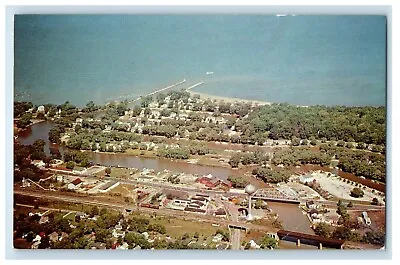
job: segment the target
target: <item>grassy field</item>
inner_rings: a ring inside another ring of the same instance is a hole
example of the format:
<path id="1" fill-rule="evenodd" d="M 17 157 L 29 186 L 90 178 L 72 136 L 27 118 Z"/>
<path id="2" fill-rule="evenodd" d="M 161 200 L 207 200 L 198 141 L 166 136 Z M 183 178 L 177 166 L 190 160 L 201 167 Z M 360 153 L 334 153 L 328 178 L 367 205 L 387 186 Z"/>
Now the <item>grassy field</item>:
<path id="1" fill-rule="evenodd" d="M 153 222 L 158 223 L 164 225 L 166 229 L 168 235 L 172 237 L 177 237 L 181 236 L 186 233 L 192 235 L 197 231 L 200 237 L 200 238 L 209 237 L 215 234 L 218 229 L 223 230 L 228 230 L 225 228 L 219 227 L 215 227 L 208 223 L 189 221 L 184 220 L 175 218 L 165 217 L 161 217 Z"/>
<path id="2" fill-rule="evenodd" d="M 129 198 L 131 202 L 135 202 L 136 196 L 135 192 L 133 190 L 134 186 L 125 184 L 121 184 L 116 187 L 112 189 L 109 193 L 110 194 L 119 194 L 123 197 L 127 197 Z"/>

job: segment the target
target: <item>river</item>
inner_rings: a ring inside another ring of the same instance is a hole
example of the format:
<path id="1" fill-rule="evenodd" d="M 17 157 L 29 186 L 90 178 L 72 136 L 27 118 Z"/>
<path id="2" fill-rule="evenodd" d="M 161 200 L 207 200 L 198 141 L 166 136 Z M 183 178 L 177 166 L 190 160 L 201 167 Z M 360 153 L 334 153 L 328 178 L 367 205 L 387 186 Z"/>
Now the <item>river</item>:
<path id="1" fill-rule="evenodd" d="M 191 164 L 181 161 L 172 161 L 168 159 L 158 158 L 145 158 L 122 154 L 88 152 L 94 163 L 109 166 L 118 166 L 130 168 L 134 167 L 140 169 L 146 168 L 153 169 L 156 171 L 161 171 L 166 169 L 174 171 L 200 175 L 212 174 L 220 178 L 225 179 L 230 175 L 242 175 L 243 171 L 237 170 L 233 170 L 229 168 L 207 166 L 201 165 Z M 269 202 L 270 209 L 279 214 L 279 219 L 283 222 L 284 229 L 314 234 L 310 227 L 310 223 L 297 205 L 283 203 Z M 43 139 L 45 142 L 45 152 L 49 155 L 49 147 L 58 147 L 62 154 L 67 148 L 50 143 L 48 139 L 48 133 L 54 125 L 51 121 L 47 121 L 34 124 L 19 134 L 19 139 L 22 144 L 31 144 L 38 139 Z"/>
<path id="2" fill-rule="evenodd" d="M 139 157 L 123 154 L 87 152 L 94 163 L 106 166 L 117 166 L 129 168 L 136 168 L 141 169 L 146 168 L 153 169 L 156 171 L 162 171 L 166 169 L 173 171 L 181 172 L 200 175 L 206 175 L 211 173 L 219 178 L 226 179 L 230 175 L 239 175 L 243 173 L 242 171 L 234 170 L 228 168 L 207 166 L 203 165 L 191 164 L 181 161 L 174 161 L 162 158 L 147 158 Z M 62 146 L 58 146 L 49 142 L 48 137 L 48 133 L 54 125 L 51 121 L 47 121 L 34 124 L 19 134 L 19 139 L 22 144 L 31 144 L 38 139 L 43 139 L 45 142 L 45 150 L 46 154 L 49 154 L 49 147 L 58 147 L 61 153 L 68 148 Z"/>
<path id="3" fill-rule="evenodd" d="M 310 234 L 314 234 L 313 230 L 310 227 L 311 224 L 309 220 L 299 207 L 299 204 L 292 204 L 276 202 L 268 202 L 268 205 L 271 210 L 279 215 L 278 220 L 282 221 L 283 229 L 293 231 L 305 233 Z"/>

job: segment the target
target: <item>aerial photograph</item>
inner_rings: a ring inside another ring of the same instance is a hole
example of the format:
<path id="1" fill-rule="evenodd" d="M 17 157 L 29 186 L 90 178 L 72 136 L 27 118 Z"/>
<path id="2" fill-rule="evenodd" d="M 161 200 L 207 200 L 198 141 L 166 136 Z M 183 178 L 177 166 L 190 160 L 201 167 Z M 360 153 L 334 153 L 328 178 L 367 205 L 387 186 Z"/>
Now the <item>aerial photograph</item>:
<path id="1" fill-rule="evenodd" d="M 313 250 L 386 250 L 386 169 L 387 17 L 382 15 L 220 14 L 131 14 L 73 15 L 18 14 L 13 18 L 13 152 L 13 249 L 24 249 L 149 250 L 234 250 L 238 251 Z"/>

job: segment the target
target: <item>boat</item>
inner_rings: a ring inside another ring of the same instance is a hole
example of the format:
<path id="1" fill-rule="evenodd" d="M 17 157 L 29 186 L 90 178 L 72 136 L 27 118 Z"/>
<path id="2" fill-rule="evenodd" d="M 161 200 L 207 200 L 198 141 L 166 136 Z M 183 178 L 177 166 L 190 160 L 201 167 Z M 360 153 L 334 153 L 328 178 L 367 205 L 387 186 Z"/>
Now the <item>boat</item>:
<path id="1" fill-rule="evenodd" d="M 214 74 L 214 72 L 206 72 L 206 75 Z"/>

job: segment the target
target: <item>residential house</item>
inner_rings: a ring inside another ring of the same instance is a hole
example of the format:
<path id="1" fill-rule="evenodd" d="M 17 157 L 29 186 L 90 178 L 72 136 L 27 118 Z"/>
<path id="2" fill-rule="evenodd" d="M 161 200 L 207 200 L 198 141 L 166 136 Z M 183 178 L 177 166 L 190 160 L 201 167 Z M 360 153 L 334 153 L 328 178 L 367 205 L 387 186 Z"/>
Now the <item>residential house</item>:
<path id="1" fill-rule="evenodd" d="M 52 232 L 54 233 L 49 234 L 49 240 L 54 243 L 54 242 L 58 241 L 58 233 L 56 232 Z"/>
<path id="2" fill-rule="evenodd" d="M 127 250 L 129 248 L 129 244 L 126 242 L 122 242 L 124 243 L 116 248 L 116 249 L 123 250 Z"/>
<path id="3" fill-rule="evenodd" d="M 256 249 L 260 249 L 260 245 L 257 244 L 254 240 L 250 240 L 249 243 L 250 243 L 250 247 Z"/>
<path id="4" fill-rule="evenodd" d="M 114 228 L 112 232 L 113 237 L 122 237 L 122 239 L 125 235 L 125 231 L 122 230 L 122 227 L 119 222 Z"/>
<path id="5" fill-rule="evenodd" d="M 38 167 L 39 168 L 43 168 L 45 167 L 45 163 L 41 160 L 34 160 L 30 163 Z"/>
<path id="6" fill-rule="evenodd" d="M 71 190 L 75 190 L 77 189 L 81 186 L 83 182 L 80 178 L 76 178 L 76 179 L 69 183 L 67 187 L 67 188 Z"/>
<path id="7" fill-rule="evenodd" d="M 43 224 L 49 222 L 49 217 L 44 215 L 42 215 L 39 221 L 39 224 Z"/>
<path id="8" fill-rule="evenodd" d="M 106 245 L 105 243 L 95 242 L 91 244 L 91 249 L 106 249 Z"/>
<path id="9" fill-rule="evenodd" d="M 45 113 L 45 107 L 42 105 L 38 107 L 37 110 L 38 114 L 40 112 L 41 113 Z"/>

